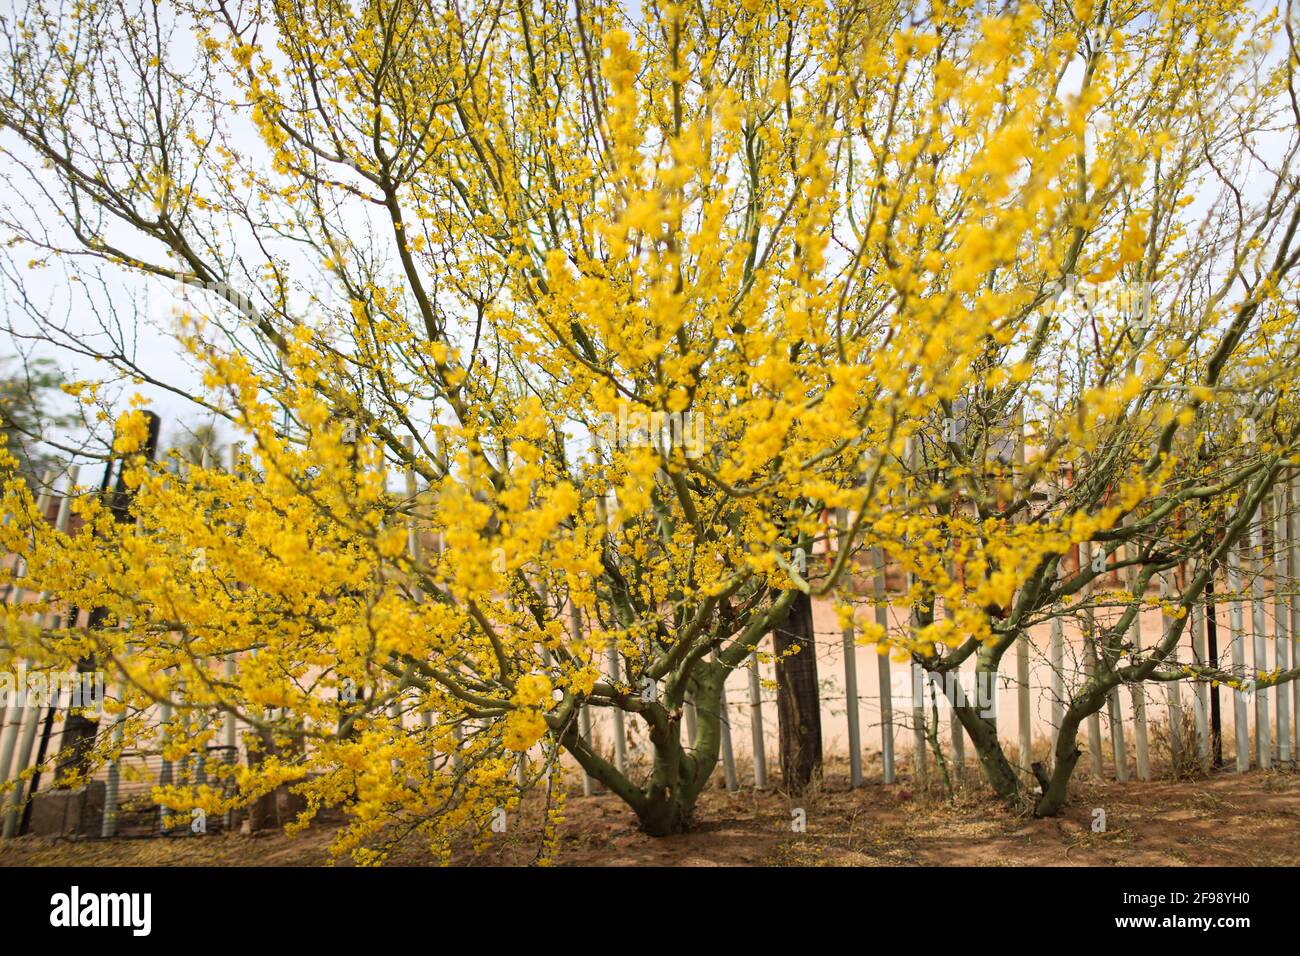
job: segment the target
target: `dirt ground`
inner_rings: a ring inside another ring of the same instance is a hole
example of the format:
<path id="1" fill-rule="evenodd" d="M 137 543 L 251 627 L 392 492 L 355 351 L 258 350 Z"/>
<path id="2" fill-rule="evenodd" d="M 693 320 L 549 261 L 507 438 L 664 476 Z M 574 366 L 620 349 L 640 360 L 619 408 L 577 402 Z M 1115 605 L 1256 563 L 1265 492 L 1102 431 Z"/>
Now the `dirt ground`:
<path id="1" fill-rule="evenodd" d="M 819 790 L 796 800 L 778 792 L 708 790 L 701 799 L 696 829 L 680 836 L 653 839 L 639 832 L 631 812 L 612 795 L 569 797 L 554 863 L 575 866 L 756 866 L 779 865 L 856 866 L 941 865 L 1036 866 L 1230 865 L 1253 866 L 1300 865 L 1300 772 L 1256 772 L 1240 775 L 1224 771 L 1192 779 L 1118 783 L 1077 776 L 1070 805 L 1059 819 L 1019 817 L 986 796 L 978 785 L 959 789 L 951 803 L 935 792 L 918 798 L 905 783 L 849 789 L 844 768 L 830 767 Z M 101 865 L 194 865 L 329 866 L 334 827 L 320 825 L 292 838 L 279 832 L 162 839 L 72 841 L 25 837 L 0 844 L 0 866 Z M 522 818 L 514 818 L 480 850 L 461 849 L 455 862 L 466 864 L 523 865 L 535 859 L 540 843 L 540 807 L 525 808 Z M 425 850 L 413 844 L 396 849 L 389 864 L 419 865 L 431 862 Z M 794 831 L 802 809 L 807 829 Z M 1104 810 L 1105 831 L 1092 827 Z"/>

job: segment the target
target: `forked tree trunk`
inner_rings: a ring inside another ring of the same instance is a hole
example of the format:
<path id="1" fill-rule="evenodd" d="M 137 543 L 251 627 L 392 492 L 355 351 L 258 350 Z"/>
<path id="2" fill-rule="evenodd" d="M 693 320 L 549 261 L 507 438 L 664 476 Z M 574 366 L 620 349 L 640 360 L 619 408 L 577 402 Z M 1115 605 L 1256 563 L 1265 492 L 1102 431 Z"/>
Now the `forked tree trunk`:
<path id="1" fill-rule="evenodd" d="M 1023 799 L 1018 775 L 1007 759 L 1000 745 L 995 721 L 989 717 L 982 715 L 976 707 L 960 706 L 955 708 L 955 712 L 973 745 L 986 780 L 997 796 L 1016 806 L 1020 805 Z"/>
<path id="2" fill-rule="evenodd" d="M 694 762 L 679 742 L 680 722 L 673 719 L 670 732 L 666 737 L 652 730 L 651 739 L 654 750 L 654 764 L 651 780 L 646 789 L 644 804 L 634 807 L 643 831 L 652 836 L 665 836 L 688 831 L 693 824 L 695 804 L 698 794 L 693 778 Z"/>
<path id="3" fill-rule="evenodd" d="M 1064 806 L 1068 793 L 1068 782 L 1081 753 L 1077 743 L 1078 727 L 1087 714 L 1070 709 L 1064 718 L 1058 736 L 1051 775 L 1047 774 L 1039 765 L 1035 765 L 1043 791 L 1034 809 L 1035 817 L 1049 817 L 1057 815 Z"/>
<path id="4" fill-rule="evenodd" d="M 784 622 L 773 629 L 774 649 L 776 656 L 777 701 L 780 760 L 785 787 L 791 792 L 798 792 L 806 788 L 820 772 L 823 758 L 820 717 L 820 702 L 811 598 L 805 594 L 799 594 L 792 603 Z"/>
<path id="5" fill-rule="evenodd" d="M 1058 735 L 1052 772 L 1049 776 L 1040 765 L 1035 765 L 1035 771 L 1043 791 L 1034 809 L 1034 815 L 1040 817 L 1056 816 L 1064 806 L 1068 795 L 1068 783 L 1081 753 L 1077 741 L 1079 727 L 1088 716 L 1101 710 L 1105 703 L 1110 689 L 1119 682 L 1113 680 L 1105 682 L 1100 682 L 1084 689 L 1066 709 Z"/>
<path id="6" fill-rule="evenodd" d="M 643 784 L 633 783 L 629 776 L 592 749 L 571 718 L 563 726 L 561 743 L 588 775 L 600 781 L 635 812 L 645 833 L 660 836 L 683 832 L 692 826 L 697 799 L 718 765 L 721 744 L 722 696 L 727 675 L 748 657 L 761 635 L 774 628 L 773 621 L 784 618 L 798 592 L 781 593 L 768 615 L 745 628 L 733 646 L 713 661 L 697 658 L 690 664 L 688 677 L 670 681 L 662 703 L 649 708 L 628 706 L 628 712 L 639 712 L 650 728 L 650 739 L 653 749 L 653 765 L 649 780 Z M 693 695 L 697 716 L 695 738 L 684 743 L 681 738 L 682 706 L 688 691 Z M 807 636 L 807 649 L 797 657 L 812 658 L 811 604 L 805 604 L 805 611 L 794 618 Z M 802 712 L 818 719 L 815 661 L 811 669 L 812 707 Z M 820 764 L 820 727 L 814 723 L 813 749 L 814 767 Z"/>
<path id="7" fill-rule="evenodd" d="M 700 663 L 692 686 L 698 712 L 695 740 L 683 742 L 681 736 L 681 712 L 674 706 L 666 725 L 650 727 L 653 762 L 650 777 L 643 787 L 636 785 L 612 763 L 594 752 L 572 723 L 561 741 L 587 774 L 598 780 L 633 809 L 644 832 L 655 837 L 685 832 L 692 827 L 698 797 L 718 763 L 721 735 L 721 696 L 728 670 L 718 663 Z"/>
<path id="8" fill-rule="evenodd" d="M 1019 810 L 1024 804 L 1023 784 L 1016 770 L 1007 759 L 1000 743 L 995 713 L 993 709 L 998 671 L 1002 655 L 985 648 L 978 653 L 976 667 L 975 700 L 965 699 L 950 702 L 958 719 L 975 749 L 985 779 L 996 795 Z"/>

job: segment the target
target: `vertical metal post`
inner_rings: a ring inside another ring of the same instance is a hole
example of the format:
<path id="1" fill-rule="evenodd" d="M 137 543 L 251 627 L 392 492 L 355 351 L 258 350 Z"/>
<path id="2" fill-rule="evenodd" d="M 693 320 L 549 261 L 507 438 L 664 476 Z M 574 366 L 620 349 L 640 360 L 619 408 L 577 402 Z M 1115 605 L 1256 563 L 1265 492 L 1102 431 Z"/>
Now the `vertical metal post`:
<path id="1" fill-rule="evenodd" d="M 928 785 L 928 765 L 926 749 L 927 739 L 926 726 L 925 671 L 912 655 L 910 673 L 912 684 L 912 708 L 914 781 L 919 790 L 924 791 Z M 915 436 L 906 440 L 905 459 L 908 472 L 914 476 L 916 472 L 919 442 Z M 918 605 L 912 604 L 909 616 L 909 626 L 914 633 L 920 626 Z M 909 572 L 908 577 L 909 594 L 916 583 L 915 576 Z"/>
<path id="2" fill-rule="evenodd" d="M 727 697 L 726 679 L 724 674 L 719 699 L 719 723 L 721 754 L 723 765 L 725 786 L 728 791 L 735 791 L 739 789 L 730 725 L 730 715 Z M 620 768 L 621 772 L 626 773 L 626 751 L 624 742 Z M 716 650 L 713 655 L 716 662 L 717 656 Z"/>
<path id="3" fill-rule="evenodd" d="M 8 752 L 4 754 L 3 749 L 9 740 L 8 728 L 11 715 L 16 715 L 18 712 L 16 706 L 11 708 L 9 695 L 5 695 L 5 707 L 0 708 L 0 783 L 6 783 L 8 779 L 8 766 L 12 758 L 12 746 L 10 746 Z M 18 690 L 16 686 L 13 697 L 17 695 Z"/>
<path id="4" fill-rule="evenodd" d="M 1166 685 L 1167 704 L 1169 713 L 1169 726 L 1171 757 L 1175 762 L 1180 758 L 1183 748 L 1180 681 L 1168 681 Z M 1167 571 L 1162 571 L 1158 575 L 1162 605 L 1167 602 L 1171 594 L 1171 587 Z M 1167 634 L 1174 621 L 1162 608 L 1162 637 Z M 1178 649 L 1176 645 L 1166 659 L 1177 666 L 1178 661 Z"/>
<path id="5" fill-rule="evenodd" d="M 1149 752 L 1149 737 L 1144 685 L 1141 681 L 1129 684 L 1129 691 L 1134 719 L 1134 744 L 1136 763 L 1136 777 L 1142 781 L 1149 781 L 1152 777 Z M 1138 608 L 1129 630 L 1129 639 L 1133 646 L 1133 656 L 1140 656 L 1143 648 L 1142 631 L 1142 611 L 1145 601 L 1145 593 L 1138 593 L 1140 573 L 1136 565 L 1128 571 L 1128 586 L 1131 593 L 1131 600 L 1137 603 Z M 1127 554 L 1132 559 L 1137 560 L 1136 546 L 1129 544 L 1133 550 Z"/>
<path id="6" fill-rule="evenodd" d="M 16 835 L 20 812 L 25 796 L 25 782 L 21 780 L 21 775 L 30 762 L 39 723 L 40 708 L 31 706 L 29 701 L 27 706 L 22 709 L 22 728 L 17 761 L 14 767 L 12 778 L 15 783 L 10 795 L 8 808 L 4 819 L 2 837 L 8 840 Z"/>
<path id="7" fill-rule="evenodd" d="M 14 699 L 6 709 L 2 740 L 0 738 L 0 783 L 6 784 L 25 768 L 21 767 L 11 774 L 11 767 L 26 709 L 25 705 L 26 695 L 25 683 L 26 679 L 25 661 L 20 668 L 21 681 L 15 686 Z"/>
<path id="8" fill-rule="evenodd" d="M 1197 736 L 1197 753 L 1203 770 L 1208 771 L 1212 762 L 1210 746 L 1208 688 L 1205 681 L 1198 679 L 1193 686 L 1193 704 Z M 1199 664 L 1204 664 L 1207 656 L 1205 607 L 1198 601 L 1192 607 L 1192 636 L 1194 661 Z"/>
<path id="9" fill-rule="evenodd" d="M 420 716 L 422 727 L 425 731 L 425 738 L 430 740 L 426 765 L 428 776 L 432 779 L 436 773 L 436 752 L 432 742 L 434 722 L 434 714 L 428 710 L 422 710 Z"/>
<path id="10" fill-rule="evenodd" d="M 223 729 L 223 742 L 232 765 L 238 763 L 237 742 L 237 719 L 233 711 L 226 712 Z M 236 662 L 233 654 L 225 662 L 224 670 L 227 681 L 233 682 L 236 676 Z"/>
<path id="11" fill-rule="evenodd" d="M 914 783 L 918 790 L 925 791 L 928 786 L 928 766 L 926 721 L 925 674 L 922 665 L 912 656 L 910 662 L 910 672 L 912 687 L 913 761 Z M 918 606 L 913 603 L 909 615 L 909 626 L 913 632 L 920 626 Z M 916 442 L 912 441 L 909 446 L 908 461 L 909 465 L 914 467 Z M 909 593 L 916 584 L 914 575 L 908 574 Z"/>
<path id="12" fill-rule="evenodd" d="M 397 733 L 400 735 L 404 733 L 403 717 L 399 697 L 395 697 L 389 701 L 388 709 L 388 718 L 396 723 Z M 401 770 L 401 762 L 396 756 L 390 760 L 390 767 L 394 777 L 398 776 Z"/>
<path id="13" fill-rule="evenodd" d="M 856 652 L 855 631 L 851 617 L 842 628 L 842 645 L 844 657 L 845 699 L 850 768 L 850 787 L 857 788 L 863 784 L 862 753 L 860 730 L 859 697 Z M 848 511 L 840 507 L 837 511 L 837 551 L 848 547 Z M 851 569 L 848 580 L 852 581 Z"/>
<path id="14" fill-rule="evenodd" d="M 1113 687 L 1107 695 L 1108 720 L 1111 739 L 1116 778 L 1120 783 L 1129 780 L 1127 745 L 1119 687 Z M 1118 666 L 1118 661 L 1111 661 L 1111 666 Z"/>
<path id="15" fill-rule="evenodd" d="M 1288 522 L 1287 494 L 1285 483 L 1274 486 L 1274 537 L 1273 588 L 1275 611 L 1275 667 L 1280 673 L 1290 668 L 1290 645 L 1291 641 L 1289 608 L 1285 595 L 1289 573 Z M 1292 747 L 1289 694 L 1286 687 L 1277 687 L 1276 711 L 1276 731 L 1274 745 L 1279 766 L 1290 768 L 1292 764 Z"/>
<path id="16" fill-rule="evenodd" d="M 0 746 L 0 780 L 13 783 L 0 835 L 6 840 L 16 835 L 26 788 L 22 775 L 30 764 L 42 707 L 33 705 L 28 693 L 26 667 L 21 667 L 21 679 L 15 686 L 16 700 L 9 705 L 9 724 L 4 730 L 4 738 Z M 54 479 L 54 472 L 48 469 L 42 476 L 41 490 L 37 497 L 37 508 L 40 518 L 44 520 L 51 496 L 50 488 Z M 15 583 L 9 598 L 16 609 L 25 601 L 25 588 Z M 59 706 L 56 699 L 53 706 Z"/>
<path id="17" fill-rule="evenodd" d="M 1254 690 L 1256 743 L 1256 759 L 1259 769 L 1269 769 L 1272 764 L 1272 754 L 1268 689 L 1258 685 L 1258 675 L 1269 671 L 1266 631 L 1266 618 L 1267 610 L 1264 589 L 1265 559 L 1263 539 L 1263 526 L 1266 519 L 1265 504 L 1261 502 L 1250 530 L 1251 562 L 1251 594 L 1253 650 L 1253 667 L 1256 677 Z"/>
<path id="18" fill-rule="evenodd" d="M 628 773 L 628 762 L 624 714 L 621 708 L 615 706 L 612 710 L 615 763 L 621 774 Z M 617 643 L 611 638 L 607 648 L 606 661 L 611 682 L 616 685 L 622 682 L 620 671 L 620 657 Z M 724 683 L 721 696 L 721 723 L 722 743 L 724 762 L 733 760 L 726 710 L 726 692 Z"/>
<path id="19" fill-rule="evenodd" d="M 1090 582 L 1083 590 L 1083 600 L 1085 604 L 1083 617 L 1085 668 L 1086 675 L 1090 680 L 1095 676 L 1097 665 L 1097 654 L 1095 618 L 1094 612 L 1089 603 L 1092 597 L 1093 588 Z M 1099 779 L 1104 778 L 1104 763 L 1102 751 L 1102 741 L 1099 715 L 1094 711 L 1086 720 L 1092 771 Z M 1090 568 L 1092 560 L 1092 542 L 1086 541 L 1078 544 L 1080 569 Z"/>
<path id="20" fill-rule="evenodd" d="M 1115 765 L 1116 779 L 1122 783 L 1129 779 L 1127 760 L 1127 749 L 1118 688 L 1113 688 L 1107 696 L 1108 719 Z"/>
<path id="21" fill-rule="evenodd" d="M 768 786 L 762 707 L 762 690 L 759 669 L 757 647 L 749 657 L 748 668 L 750 713 L 755 785 L 756 789 L 765 790 Z"/>
<path id="22" fill-rule="evenodd" d="M 225 755 L 232 768 L 239 765 L 238 738 L 238 720 L 233 705 L 223 716 L 222 738 Z M 238 478 L 242 454 L 242 442 L 231 442 L 227 449 L 227 473 L 233 478 Z M 232 688 L 237 676 L 237 662 L 235 653 L 226 655 L 223 670 L 225 679 Z M 227 811 L 224 819 L 226 831 L 230 831 L 234 826 L 236 811 L 232 809 Z"/>
<path id="23" fill-rule="evenodd" d="M 913 658 L 910 667 L 913 697 L 912 717 L 913 727 L 913 756 L 916 787 L 923 791 L 928 787 L 928 764 L 926 748 L 927 742 L 925 712 L 925 681 L 924 668 Z M 916 609 L 912 608 L 911 621 L 913 629 L 918 626 Z"/>
<path id="24" fill-rule="evenodd" d="M 948 678 L 951 682 L 950 688 L 944 695 L 950 697 L 950 723 L 951 757 L 954 781 L 960 781 L 964 778 L 965 764 L 965 731 L 957 712 L 957 706 L 969 703 L 961 682 L 961 673 L 959 669 L 949 672 Z M 945 619 L 953 619 L 954 611 L 945 597 L 944 608 Z M 951 562 L 946 562 L 946 568 L 950 580 L 955 579 L 955 570 Z"/>
<path id="25" fill-rule="evenodd" d="M 105 801 L 100 834 L 102 838 L 111 838 L 117 835 L 119 807 L 120 767 L 116 757 L 108 766 L 105 790 Z M 122 743 L 124 734 L 124 712 L 117 715 L 114 719 L 112 734 L 112 741 L 115 753 Z"/>
<path id="26" fill-rule="evenodd" d="M 1234 674 L 1245 677 L 1244 626 L 1244 609 L 1241 597 L 1242 586 L 1238 548 L 1234 547 L 1228 551 L 1228 588 L 1231 594 L 1230 617 L 1232 666 Z M 1249 731 L 1249 716 L 1246 698 L 1240 689 L 1234 689 L 1233 698 L 1237 772 L 1246 772 L 1250 766 Z"/>
<path id="27" fill-rule="evenodd" d="M 1032 701 L 1029 635 L 1026 631 L 1016 643 L 1017 714 L 1018 718 L 1018 768 L 1024 781 L 1032 779 Z M 1022 404 L 1017 406 L 1013 422 L 1012 483 L 1014 497 L 1015 481 L 1023 477 L 1025 469 L 1024 408 Z M 1026 513 L 1022 511 L 1016 523 L 1022 523 Z M 1026 495 L 1032 494 L 1027 488 Z"/>
<path id="28" fill-rule="evenodd" d="M 1055 767 L 1056 750 L 1063 721 L 1065 704 L 1064 667 L 1063 606 L 1057 605 L 1054 609 L 1050 626 L 1049 653 L 1051 672 L 1051 698 L 1050 702 L 1051 726 L 1051 744 L 1048 763 L 1049 767 Z M 1056 575 L 1058 582 L 1064 577 L 1064 570 L 1058 558 Z"/>
<path id="29" fill-rule="evenodd" d="M 1030 660 L 1028 635 L 1024 634 L 1016 643 L 1017 700 L 1018 720 L 1018 768 L 1023 777 L 1028 779 L 1032 772 L 1032 699 L 1030 687 Z"/>
<path id="30" fill-rule="evenodd" d="M 589 707 L 583 704 L 579 713 L 579 731 L 585 743 L 591 747 L 592 737 L 591 717 Z M 570 599 L 569 604 L 572 634 L 575 642 L 581 641 L 583 633 L 581 613 L 577 606 Z M 584 796 L 592 796 L 595 791 L 595 780 L 583 770 L 583 790 Z"/>
<path id="31" fill-rule="evenodd" d="M 1290 573 L 1288 583 L 1290 594 L 1289 632 L 1292 640 L 1291 659 L 1293 665 L 1300 664 L 1300 595 L 1297 591 L 1297 585 L 1300 581 L 1300 477 L 1293 477 L 1289 483 L 1290 501 L 1290 511 L 1288 515 L 1288 563 Z M 1300 751 L 1300 680 L 1292 681 L 1292 701 L 1291 716 L 1294 723 L 1292 737 L 1295 751 Z M 1279 694 L 1285 693 L 1285 689 L 1279 689 Z"/>
<path id="32" fill-rule="evenodd" d="M 892 679 L 889 654 L 877 653 L 880 708 L 882 764 L 885 784 L 893 784 L 896 780 L 892 687 Z M 885 559 L 883 549 L 877 547 L 872 549 L 875 568 L 874 581 L 875 613 L 877 625 L 887 634 L 889 627 L 888 609 L 886 605 Z"/>
<path id="33" fill-rule="evenodd" d="M 170 743 L 171 735 L 168 726 L 172 717 L 172 707 L 165 701 L 160 705 L 159 717 L 160 721 L 160 754 L 165 754 Z M 159 769 L 159 785 L 163 787 L 170 786 L 174 779 L 172 762 L 165 757 L 161 755 Z M 171 813 L 164 805 L 160 810 L 160 831 L 164 836 L 171 831 Z M 170 694 L 170 687 L 166 693 Z"/>

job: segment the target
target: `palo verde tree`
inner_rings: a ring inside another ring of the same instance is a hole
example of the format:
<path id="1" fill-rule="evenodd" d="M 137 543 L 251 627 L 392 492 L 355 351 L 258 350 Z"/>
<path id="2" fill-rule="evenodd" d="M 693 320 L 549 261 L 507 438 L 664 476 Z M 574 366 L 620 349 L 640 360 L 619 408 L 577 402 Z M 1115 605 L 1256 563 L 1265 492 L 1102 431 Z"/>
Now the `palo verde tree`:
<path id="1" fill-rule="evenodd" d="M 1295 164 L 1300 117 L 1293 99 L 1278 93 L 1292 85 L 1297 58 L 1291 32 L 1249 11 L 1223 11 L 1211 21 L 1190 9 L 1101 11 L 1084 43 L 1084 99 L 1095 88 L 1144 86 L 1145 99 L 1097 99 L 1073 172 L 1078 196 L 1094 196 L 1064 239 L 1064 278 L 1039 285 L 1013 334 L 989 338 L 970 383 L 931 412 L 910 459 L 912 481 L 936 488 L 927 548 L 910 601 L 972 607 L 962 578 L 975 566 L 1021 582 L 1015 591 L 984 607 L 985 634 L 950 626 L 898 642 L 933 676 L 943 678 L 974 659 L 976 700 L 942 680 L 993 790 L 1015 803 L 1023 803 L 1028 786 L 1003 754 L 989 698 L 1007 652 L 1052 618 L 1072 618 L 1086 635 L 1084 654 L 1063 677 L 1067 698 L 1054 754 L 1034 770 L 1040 789 L 1034 812 L 1048 816 L 1060 810 L 1077 757 L 1080 723 L 1103 708 L 1118 687 L 1197 679 L 1264 688 L 1300 677 L 1297 668 L 1246 668 L 1219 660 L 1192 660 L 1177 648 L 1214 572 L 1261 527 L 1276 485 L 1291 480 L 1296 448 L 1295 400 L 1297 227 L 1300 223 L 1300 185 Z M 1031 539 L 1050 527 L 1063 535 L 1044 559 L 1019 546 L 1000 552 L 988 529 L 1015 536 L 1016 524 Z M 1135 620 L 1157 583 L 1165 624 L 1145 649 L 1133 641 Z M 1024 281 L 1023 260 L 987 278 L 990 287 Z M 1027 447 L 1014 454 L 1019 430 Z M 1277 574 L 1279 592 L 1293 583 Z M 1121 588 L 1106 583 L 1118 572 Z"/>
<path id="2" fill-rule="evenodd" d="M 1250 328 L 1291 315 L 1285 273 L 1225 298 L 1157 340 L 1217 331 L 1233 342 L 1200 393 L 1161 391 L 1191 367 L 1186 355 L 1119 347 L 1126 330 L 1091 323 L 1104 373 L 1090 378 L 1067 362 L 1096 358 L 1040 314 L 1065 278 L 1128 269 L 1182 228 L 1146 179 L 1227 149 L 1241 106 L 1219 92 L 1243 82 L 1261 104 L 1282 94 L 1288 67 L 1273 68 L 1241 36 L 1277 28 L 1234 2 L 1020 5 L 995 16 L 965 2 L 909 8 L 878 0 L 643 6 L 635 19 L 613 4 L 313 0 L 66 4 L 33 0 L 2 20 L 8 80 L 0 97 L 8 176 L 35 185 L 8 198 L 3 229 L 33 265 L 187 289 L 170 329 L 201 385 L 136 360 L 113 333 L 90 345 L 30 318 L 59 344 L 97 352 L 113 374 L 184 395 L 245 442 L 237 467 L 176 469 L 142 459 L 139 408 L 118 417 L 114 454 L 125 459 L 134 521 L 115 523 L 93 497 L 77 502 L 86 528 L 71 537 L 46 528 L 20 484 L 7 484 L 5 538 L 51 601 L 106 609 L 96 628 L 72 622 L 43 638 L 46 654 L 103 662 L 117 691 L 104 710 L 126 741 L 150 734 L 149 705 L 171 703 L 170 753 L 197 749 L 216 731 L 194 715 L 223 713 L 283 744 L 249 767 L 212 769 L 236 788 L 171 788 L 168 803 L 218 812 L 292 782 L 314 807 L 344 805 L 354 821 L 339 848 L 366 852 L 413 834 L 438 848 L 540 784 L 564 752 L 624 800 L 653 835 L 684 830 L 718 760 L 720 689 L 801 594 L 833 598 L 853 616 L 848 578 L 858 549 L 883 546 L 926 591 L 951 591 L 952 616 L 916 627 L 906 647 L 928 661 L 940 645 L 979 650 L 1008 640 L 1004 614 L 1070 546 L 1112 530 L 1126 511 L 1097 497 L 1017 521 L 1016 482 L 977 483 L 950 441 L 953 466 L 921 468 L 925 429 L 963 398 L 1004 407 L 1050 371 L 1042 400 L 1070 413 L 1041 416 L 1042 468 L 1086 444 L 1136 387 L 1159 430 L 1210 403 L 1224 371 L 1245 354 L 1216 323 L 1229 302 L 1251 300 Z M 652 760 L 624 774 L 578 733 L 581 707 L 618 708 L 646 729 Z M 1109 493 L 1158 512 L 1165 457 Z M 852 515 L 826 562 L 806 560 L 827 537 L 820 515 L 842 507 Z M 981 511 L 959 528 L 937 505 L 974 496 Z M 1284 238 L 1271 226 L 1238 252 L 1251 263 Z M 1282 221 L 1295 203 L 1282 187 L 1266 219 Z M 1118 120 L 1099 147 L 1088 140 L 1100 114 Z M 699 713 L 693 739 L 682 739 L 687 694 Z"/>

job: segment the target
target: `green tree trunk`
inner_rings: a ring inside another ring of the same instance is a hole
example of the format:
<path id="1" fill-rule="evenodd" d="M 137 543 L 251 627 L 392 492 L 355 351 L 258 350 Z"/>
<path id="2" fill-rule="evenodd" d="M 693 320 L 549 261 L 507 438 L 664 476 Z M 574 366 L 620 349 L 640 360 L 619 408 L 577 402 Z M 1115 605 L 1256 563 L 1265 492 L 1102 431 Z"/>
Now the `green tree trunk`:
<path id="1" fill-rule="evenodd" d="M 955 711 L 975 750 L 984 776 L 996 795 L 1014 805 L 1020 805 L 1023 801 L 1022 787 L 1017 773 L 1006 758 L 999 742 L 996 723 L 992 718 L 983 716 L 977 707 L 958 706 Z"/>
<path id="2" fill-rule="evenodd" d="M 1068 783 L 1081 753 L 1077 745 L 1078 729 L 1084 720 L 1104 707 L 1109 691 L 1119 682 L 1114 677 L 1106 680 L 1090 682 L 1073 700 L 1063 716 L 1056 745 L 1054 765 L 1049 777 L 1039 764 L 1034 766 L 1043 792 L 1034 807 L 1034 815 L 1040 817 L 1056 816 L 1064 806 L 1068 795 Z"/>
<path id="3" fill-rule="evenodd" d="M 727 675 L 749 656 L 760 637 L 786 616 L 799 592 L 781 592 L 766 615 L 750 622 L 738 636 L 732 628 L 710 640 L 703 640 L 681 661 L 676 671 L 666 676 L 663 701 L 646 704 L 631 696 L 615 695 L 609 703 L 646 720 L 654 753 L 651 773 L 644 785 L 639 785 L 593 749 L 580 735 L 575 720 L 556 717 L 560 742 L 586 772 L 625 802 L 636 814 L 643 830 L 650 835 L 661 836 L 684 832 L 692 826 L 698 797 L 718 765 L 721 742 L 722 698 Z M 684 746 L 681 737 L 682 707 L 688 689 L 695 700 L 697 716 L 695 737 Z M 711 660 L 706 656 L 727 634 L 736 636 L 734 643 Z M 801 622 L 811 642 L 811 604 Z M 820 764 L 820 729 L 817 725 L 815 756 Z M 811 646 L 800 656 L 813 657 Z M 819 715 L 816 706 L 810 711 L 815 720 Z M 815 666 L 812 671 L 815 695 Z"/>
<path id="4" fill-rule="evenodd" d="M 685 832 L 693 826 L 696 803 L 718 763 L 721 737 L 721 700 L 723 686 L 728 670 L 718 663 L 701 662 L 696 665 L 692 685 L 697 708 L 696 738 L 682 745 L 680 699 L 664 701 L 669 711 L 666 721 L 650 724 L 650 740 L 653 750 L 653 763 L 649 779 L 642 788 L 634 784 L 611 763 L 596 753 L 571 725 L 562 742 L 586 772 L 603 784 L 633 809 L 644 832 L 655 837 Z M 684 689 L 677 696 L 684 696 Z"/>
<path id="5" fill-rule="evenodd" d="M 999 740 L 996 717 L 985 709 L 992 707 L 1003 649 L 987 645 L 979 650 L 976 660 L 976 700 L 951 701 L 958 719 L 975 749 L 984 777 L 996 795 L 1018 809 L 1024 805 L 1023 785 L 1015 769 L 1006 758 Z M 1015 642 L 1006 642 L 1002 647 L 1011 646 Z M 1028 639 L 1025 634 L 1019 639 Z"/>

